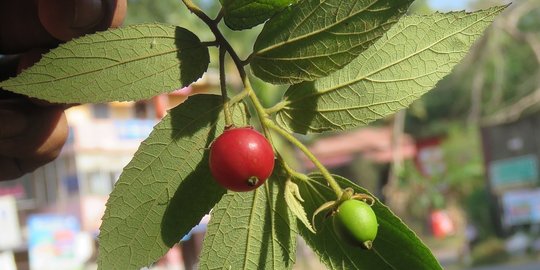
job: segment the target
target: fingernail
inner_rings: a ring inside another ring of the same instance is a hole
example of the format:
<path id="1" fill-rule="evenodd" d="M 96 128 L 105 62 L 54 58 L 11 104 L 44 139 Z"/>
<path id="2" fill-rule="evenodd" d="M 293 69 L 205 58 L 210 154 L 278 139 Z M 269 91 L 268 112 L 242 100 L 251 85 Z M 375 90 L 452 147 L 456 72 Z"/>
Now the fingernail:
<path id="1" fill-rule="evenodd" d="M 3 139 L 13 137 L 18 135 L 22 133 L 26 129 L 27 125 L 27 119 L 22 113 L 10 110 L 0 110 L 0 138 Z"/>

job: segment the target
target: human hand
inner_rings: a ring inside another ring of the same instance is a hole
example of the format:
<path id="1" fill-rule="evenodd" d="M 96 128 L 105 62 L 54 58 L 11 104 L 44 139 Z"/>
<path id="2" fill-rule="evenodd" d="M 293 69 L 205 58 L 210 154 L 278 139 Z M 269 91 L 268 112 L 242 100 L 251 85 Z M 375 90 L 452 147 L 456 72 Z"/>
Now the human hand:
<path id="1" fill-rule="evenodd" d="M 123 20 L 126 10 L 126 0 L 23 0 L 21 1 L 0 1 L 0 55 L 23 53 L 18 64 L 12 65 L 13 61 L 0 61 L 0 81 L 19 72 L 38 61 L 42 52 L 55 47 L 60 43 L 82 35 L 119 26 Z M 66 141 L 68 134 L 68 127 L 64 109 L 70 106 L 59 104 L 51 104 L 10 93 L 0 89 L 0 181 L 17 178 L 51 161 L 57 157 Z"/>
<path id="2" fill-rule="evenodd" d="M 126 12 L 127 0 L 22 0 L 18 1 L 0 1 L 0 54 L 8 54 L 21 53 L 36 48 L 50 49 L 55 47 L 60 43 L 82 35 L 105 30 L 110 27 L 117 27 L 123 22 Z"/>
<path id="3" fill-rule="evenodd" d="M 68 128 L 63 105 L 45 105 L 37 104 L 28 99 L 12 99 L 0 100 L 0 144 L 0 180 L 14 179 L 34 170 L 43 165 L 55 159 L 59 154 L 68 136 Z"/>

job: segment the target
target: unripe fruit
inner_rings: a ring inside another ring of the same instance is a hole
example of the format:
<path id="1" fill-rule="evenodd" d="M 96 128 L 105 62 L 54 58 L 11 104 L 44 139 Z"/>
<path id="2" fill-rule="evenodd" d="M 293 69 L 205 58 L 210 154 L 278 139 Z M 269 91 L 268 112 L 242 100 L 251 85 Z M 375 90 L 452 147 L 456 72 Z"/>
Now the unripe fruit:
<path id="1" fill-rule="evenodd" d="M 274 153 L 271 145 L 264 136 L 252 128 L 248 127 L 242 128 L 233 128 L 225 130 L 211 145 L 209 161 L 211 173 L 217 182 L 223 187 L 233 191 L 248 191 L 253 190 L 262 185 L 271 174 L 274 166 Z"/>
<path id="2" fill-rule="evenodd" d="M 371 249 L 374 240 L 377 234 L 378 228 L 377 218 L 373 210 L 367 203 L 357 200 L 351 199 L 344 202 L 339 206 L 337 211 L 333 214 L 333 224 L 335 232 L 341 240 L 351 245 L 360 247 L 366 249 Z"/>

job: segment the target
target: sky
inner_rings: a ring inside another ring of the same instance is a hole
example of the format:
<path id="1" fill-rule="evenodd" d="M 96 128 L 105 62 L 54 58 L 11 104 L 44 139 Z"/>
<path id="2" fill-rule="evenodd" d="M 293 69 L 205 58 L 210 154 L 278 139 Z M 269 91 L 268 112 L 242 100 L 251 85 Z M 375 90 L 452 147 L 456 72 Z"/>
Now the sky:
<path id="1" fill-rule="evenodd" d="M 428 0 L 429 4 L 433 9 L 441 11 L 459 10 L 463 10 L 466 9 L 468 1 L 470 0 Z"/>

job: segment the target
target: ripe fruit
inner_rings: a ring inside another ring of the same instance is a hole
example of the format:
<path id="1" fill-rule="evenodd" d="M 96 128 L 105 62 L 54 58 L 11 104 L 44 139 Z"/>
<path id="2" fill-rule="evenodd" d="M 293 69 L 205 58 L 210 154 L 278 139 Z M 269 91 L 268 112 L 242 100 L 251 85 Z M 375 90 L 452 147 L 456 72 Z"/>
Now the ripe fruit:
<path id="1" fill-rule="evenodd" d="M 334 230 L 341 240 L 351 245 L 360 247 L 366 249 L 371 249 L 373 241 L 377 235 L 378 225 L 375 213 L 369 205 L 363 201 L 350 199 L 341 204 L 333 216 L 333 222 Z"/>
<path id="2" fill-rule="evenodd" d="M 213 176 L 218 183 L 229 190 L 236 191 L 248 191 L 253 190 L 263 184 L 271 174 L 274 166 L 274 153 L 271 145 L 265 137 L 251 127 L 226 129 L 212 144 L 210 151 L 210 169 Z"/>

